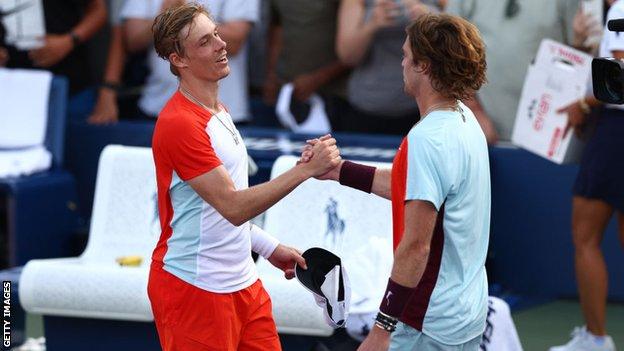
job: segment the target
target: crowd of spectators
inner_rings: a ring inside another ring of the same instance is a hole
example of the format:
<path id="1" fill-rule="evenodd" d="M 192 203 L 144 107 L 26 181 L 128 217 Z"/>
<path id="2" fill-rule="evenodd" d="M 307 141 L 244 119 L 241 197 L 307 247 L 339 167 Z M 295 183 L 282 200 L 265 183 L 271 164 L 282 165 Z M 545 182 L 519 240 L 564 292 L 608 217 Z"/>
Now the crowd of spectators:
<path id="1" fill-rule="evenodd" d="M 294 99 L 305 101 L 314 93 L 321 96 L 333 131 L 404 135 L 419 118 L 419 111 L 415 101 L 404 94 L 400 51 L 405 35 L 405 25 L 424 12 L 447 11 L 465 18 L 477 25 L 487 45 L 488 83 L 468 104 L 477 114 L 488 141 L 509 140 L 526 70 L 543 38 L 550 38 L 591 52 L 582 45 L 591 28 L 585 14 L 579 11 L 579 0 L 538 1 L 454 0 L 352 0 L 287 1 L 278 0 L 201 0 L 210 10 L 220 24 L 220 32 L 227 44 L 231 75 L 220 83 L 221 98 L 237 123 L 255 123 L 250 98 L 269 108 L 275 105 L 280 88 L 286 83 L 294 83 Z M 9 46 L 0 49 L 0 63 L 9 67 L 34 67 L 48 69 L 55 73 L 68 76 L 71 83 L 70 117 L 84 119 L 93 124 L 115 123 L 119 119 L 154 119 L 177 86 L 176 78 L 170 74 L 167 63 L 157 57 L 151 43 L 151 22 L 159 12 L 185 0 L 89 0 L 59 1 L 43 0 L 47 35 L 44 48 L 23 52 Z M 95 46 L 108 47 L 106 60 L 90 60 L 89 51 Z M 109 28 L 108 44 L 96 36 L 96 42 L 86 45 L 104 26 Z M 253 89 L 249 76 L 261 81 L 261 89 Z M 128 93 L 138 91 L 138 100 Z M 146 72 L 137 79 L 137 72 Z"/>

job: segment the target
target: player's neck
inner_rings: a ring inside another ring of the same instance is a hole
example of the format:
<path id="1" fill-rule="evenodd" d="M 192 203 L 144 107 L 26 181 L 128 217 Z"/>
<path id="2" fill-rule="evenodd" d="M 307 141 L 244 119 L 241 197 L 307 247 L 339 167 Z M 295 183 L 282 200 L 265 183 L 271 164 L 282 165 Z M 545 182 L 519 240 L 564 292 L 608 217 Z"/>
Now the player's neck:
<path id="1" fill-rule="evenodd" d="M 443 96 L 437 92 L 432 88 L 429 89 L 425 88 L 421 93 L 416 96 L 416 101 L 422 116 L 436 109 L 447 109 L 456 106 L 457 102 L 455 99 Z"/>
<path id="2" fill-rule="evenodd" d="M 217 111 L 219 110 L 218 93 L 218 82 L 208 82 L 196 79 L 186 77 L 180 80 L 180 88 L 184 93 L 189 94 L 211 110 Z"/>

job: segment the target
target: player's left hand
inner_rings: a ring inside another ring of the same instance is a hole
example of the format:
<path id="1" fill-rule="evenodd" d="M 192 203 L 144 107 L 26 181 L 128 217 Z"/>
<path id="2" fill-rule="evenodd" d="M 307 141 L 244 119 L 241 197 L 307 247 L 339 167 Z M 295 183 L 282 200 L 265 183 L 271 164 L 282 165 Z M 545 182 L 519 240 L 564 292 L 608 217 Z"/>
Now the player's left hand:
<path id="1" fill-rule="evenodd" d="M 359 346 L 358 351 L 387 351 L 389 347 L 390 343 L 390 333 L 379 328 L 374 325 L 369 334 L 361 345 Z"/>
<path id="2" fill-rule="evenodd" d="M 307 269 L 306 263 L 300 251 L 294 248 L 279 244 L 272 254 L 268 259 L 271 264 L 276 267 L 283 271 L 286 279 L 291 279 L 295 277 L 295 263 L 296 263 L 303 268 Z"/>
<path id="3" fill-rule="evenodd" d="M 67 34 L 64 35 L 50 34 L 45 36 L 45 45 L 41 48 L 30 51 L 29 56 L 35 66 L 42 67 L 51 67 L 64 59 L 73 49 L 73 44 L 71 36 Z"/>

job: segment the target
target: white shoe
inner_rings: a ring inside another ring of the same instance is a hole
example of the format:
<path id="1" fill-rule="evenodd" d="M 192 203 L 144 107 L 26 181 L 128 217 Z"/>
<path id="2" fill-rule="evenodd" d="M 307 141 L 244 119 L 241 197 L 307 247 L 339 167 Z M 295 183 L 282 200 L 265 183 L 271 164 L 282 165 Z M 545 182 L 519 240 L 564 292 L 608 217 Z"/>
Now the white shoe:
<path id="1" fill-rule="evenodd" d="M 551 347 L 548 351 L 616 351 L 614 343 L 610 336 L 604 336 L 602 343 L 598 343 L 593 335 L 587 331 L 586 327 L 575 327 L 571 335 L 572 339 L 567 344 L 559 346 Z"/>

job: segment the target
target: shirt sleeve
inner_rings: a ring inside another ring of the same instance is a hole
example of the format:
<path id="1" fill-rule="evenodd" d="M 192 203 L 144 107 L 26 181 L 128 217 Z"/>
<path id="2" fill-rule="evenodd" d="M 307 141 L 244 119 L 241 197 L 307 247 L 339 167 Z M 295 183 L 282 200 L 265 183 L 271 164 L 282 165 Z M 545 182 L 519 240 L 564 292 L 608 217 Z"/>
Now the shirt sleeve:
<path id="1" fill-rule="evenodd" d="M 406 185 L 406 201 L 413 200 L 419 200 L 431 202 L 438 211 L 444 202 L 450 190 L 450 185 L 448 172 L 445 162 L 443 150 L 443 143 L 438 136 L 412 131 L 408 136 L 408 161 Z"/>
<path id="2" fill-rule="evenodd" d="M 149 1 L 143 0 L 126 0 L 121 10 L 120 16 L 123 20 L 130 19 L 154 19 L 157 15 L 162 4 L 162 0 L 153 0 Z"/>
<path id="3" fill-rule="evenodd" d="M 164 148 L 174 170 L 183 181 L 189 180 L 206 173 L 223 164 L 213 149 L 209 135 L 202 127 L 200 123 L 192 123 L 188 121 L 181 120 L 168 126 L 164 126 L 166 131 L 161 140 L 161 147 Z"/>
<path id="4" fill-rule="evenodd" d="M 279 244 L 279 241 L 274 237 L 259 227 L 253 224 L 249 223 L 251 242 L 252 251 L 256 252 L 261 256 L 267 259 L 271 256 Z"/>
<path id="5" fill-rule="evenodd" d="M 219 22 L 226 22 L 238 20 L 244 20 L 255 23 L 259 21 L 260 11 L 260 4 L 259 0 L 225 0 L 219 18 Z"/>

